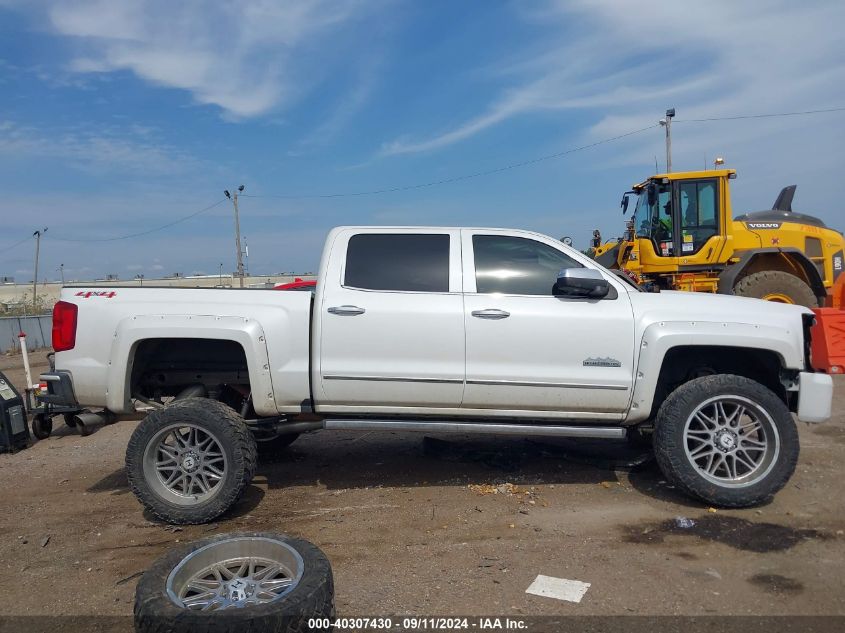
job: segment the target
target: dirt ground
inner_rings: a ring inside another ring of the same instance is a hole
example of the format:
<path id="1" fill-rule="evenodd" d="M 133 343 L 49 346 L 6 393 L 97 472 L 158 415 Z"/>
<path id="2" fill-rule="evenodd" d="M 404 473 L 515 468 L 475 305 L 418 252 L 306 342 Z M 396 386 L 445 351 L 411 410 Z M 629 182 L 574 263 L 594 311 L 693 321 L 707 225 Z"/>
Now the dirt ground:
<path id="1" fill-rule="evenodd" d="M 845 615 L 845 497 L 842 492 L 845 457 L 845 378 L 837 378 L 833 420 L 818 426 L 799 425 L 802 448 L 798 469 L 790 483 L 768 506 L 738 511 L 714 511 L 681 495 L 666 484 L 653 461 L 630 467 L 638 458 L 615 443 L 605 443 L 596 454 L 569 445 L 510 439 L 433 438 L 401 433 L 315 433 L 302 437 L 273 464 L 262 464 L 244 499 L 217 524 L 179 528 L 160 524 L 145 514 L 128 489 L 123 464 L 125 446 L 136 422 L 120 422 L 83 437 L 59 422 L 52 436 L 15 455 L 0 455 L 0 615 L 130 615 L 137 576 L 173 544 L 228 531 L 273 530 L 303 537 L 321 546 L 333 564 L 338 615 L 600 615 L 663 614 Z M 581 604 L 574 604 L 524 593 L 537 574 L 580 580 L 591 584 Z M 0 367 L 16 385 L 24 385 L 19 357 L 0 357 Z M 498 494 L 471 485 L 506 484 Z M 691 529 L 677 527 L 677 516 L 696 521 Z M 35 364 L 35 375 L 47 365 Z"/>

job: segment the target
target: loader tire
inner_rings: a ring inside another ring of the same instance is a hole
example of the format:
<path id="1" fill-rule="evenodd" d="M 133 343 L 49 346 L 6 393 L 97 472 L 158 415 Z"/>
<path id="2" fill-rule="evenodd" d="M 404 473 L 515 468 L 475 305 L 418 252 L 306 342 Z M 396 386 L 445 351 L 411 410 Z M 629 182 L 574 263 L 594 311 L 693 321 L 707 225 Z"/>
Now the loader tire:
<path id="1" fill-rule="evenodd" d="M 733 290 L 734 295 L 767 300 L 783 303 L 789 303 L 813 308 L 818 307 L 818 300 L 813 291 L 804 281 L 792 274 L 781 271 L 762 271 L 745 276 L 736 283 Z"/>
<path id="2" fill-rule="evenodd" d="M 141 503 L 158 518 L 172 524 L 198 524 L 210 522 L 228 510 L 241 496 L 251 481 L 256 468 L 257 452 L 253 436 L 241 417 L 225 404 L 205 398 L 187 398 L 150 413 L 135 429 L 126 448 L 126 469 L 130 488 Z"/>

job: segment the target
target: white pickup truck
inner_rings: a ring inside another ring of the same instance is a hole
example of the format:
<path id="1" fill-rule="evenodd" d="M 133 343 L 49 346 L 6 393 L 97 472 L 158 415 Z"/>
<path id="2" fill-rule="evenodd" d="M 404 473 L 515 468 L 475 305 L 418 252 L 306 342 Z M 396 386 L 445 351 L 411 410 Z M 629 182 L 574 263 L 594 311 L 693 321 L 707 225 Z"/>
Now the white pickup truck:
<path id="1" fill-rule="evenodd" d="M 760 503 L 784 487 L 798 460 L 799 442 L 793 413 L 804 422 L 822 422 L 831 415 L 832 378 L 811 368 L 809 337 L 814 315 L 804 308 L 729 296 L 671 292 L 647 293 L 556 240 L 528 231 L 470 228 L 344 227 L 331 230 L 324 247 L 316 293 L 265 290 L 66 287 L 54 312 L 55 369 L 41 378 L 49 384 L 48 400 L 72 406 L 101 408 L 107 416 L 149 411 L 132 435 L 126 454 L 129 483 L 141 502 L 160 518 L 178 524 L 213 520 L 236 501 L 253 475 L 259 452 L 280 450 L 303 432 L 319 429 L 384 430 L 622 439 L 636 434 L 651 440 L 662 471 L 679 488 L 713 505 L 737 507 Z"/>

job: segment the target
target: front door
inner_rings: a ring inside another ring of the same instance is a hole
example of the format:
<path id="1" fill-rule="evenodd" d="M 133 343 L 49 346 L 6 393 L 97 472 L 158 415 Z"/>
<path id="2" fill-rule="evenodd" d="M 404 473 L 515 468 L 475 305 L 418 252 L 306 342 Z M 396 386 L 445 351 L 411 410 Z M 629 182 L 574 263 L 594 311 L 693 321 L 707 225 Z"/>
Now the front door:
<path id="1" fill-rule="evenodd" d="M 466 350 L 466 385 L 462 407 L 466 409 L 516 411 L 534 410 L 544 417 L 619 419 L 626 410 L 631 396 L 634 353 L 634 333 L 631 306 L 624 284 L 608 277 L 613 287 L 608 297 L 601 300 L 553 296 L 553 287 L 561 268 L 584 266 L 585 258 L 551 239 L 531 234 L 516 237 L 511 233 L 464 230 L 462 238 L 464 263 Z"/>
<path id="2" fill-rule="evenodd" d="M 333 257 L 325 279 L 321 279 L 322 303 L 314 307 L 319 313 L 319 364 L 315 378 L 315 397 L 319 411 L 341 411 L 383 412 L 398 407 L 411 414 L 415 407 L 434 408 L 456 408 L 461 404 L 464 376 L 464 347 L 463 300 L 461 292 L 460 236 L 458 230 L 431 230 L 424 233 L 409 233 L 388 229 L 350 229 L 339 233 L 331 247 L 333 253 L 346 253 L 346 257 Z"/>

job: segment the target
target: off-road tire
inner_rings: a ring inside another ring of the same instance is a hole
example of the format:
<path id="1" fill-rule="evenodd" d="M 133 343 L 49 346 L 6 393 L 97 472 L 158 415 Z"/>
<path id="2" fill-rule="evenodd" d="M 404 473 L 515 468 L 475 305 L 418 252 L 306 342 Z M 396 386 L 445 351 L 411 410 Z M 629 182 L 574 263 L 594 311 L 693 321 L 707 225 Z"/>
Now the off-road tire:
<path id="1" fill-rule="evenodd" d="M 172 524 L 200 524 L 210 522 L 228 510 L 241 496 L 251 481 L 256 470 L 257 454 L 254 438 L 241 417 L 225 404 L 205 398 L 186 398 L 149 413 L 136 428 L 129 441 L 126 451 L 126 471 L 131 490 L 142 504 L 159 519 Z M 159 431 L 170 425 L 181 422 L 208 429 L 220 442 L 226 457 L 227 469 L 223 480 L 218 485 L 221 489 L 206 501 L 192 506 L 182 506 L 169 502 L 154 491 L 144 476 L 143 459 L 147 446 Z"/>
<path id="2" fill-rule="evenodd" d="M 140 579 L 136 588 L 134 610 L 135 631 L 141 633 L 256 633 L 267 631 L 296 633 L 322 629 L 308 628 L 308 619 L 317 618 L 333 619 L 335 615 L 333 578 L 330 564 L 324 553 L 313 544 L 305 540 L 276 534 L 275 533 L 225 534 L 187 544 L 170 550 L 166 555 L 156 561 Z M 283 540 L 300 554 L 304 563 L 304 573 L 298 584 L 291 592 L 275 602 L 241 608 L 206 612 L 185 609 L 172 602 L 165 591 L 169 574 L 186 556 L 203 546 L 235 536 L 264 537 Z"/>
<path id="3" fill-rule="evenodd" d="M 657 462 L 666 479 L 684 492 L 713 506 L 735 508 L 754 506 L 766 501 L 785 486 L 795 469 L 800 449 L 797 429 L 791 414 L 781 399 L 765 386 L 742 376 L 720 374 L 697 378 L 682 385 L 670 394 L 659 408 L 655 421 L 654 450 Z M 684 443 L 684 424 L 698 405 L 715 396 L 728 394 L 747 398 L 765 410 L 770 416 L 779 436 L 780 448 L 775 463 L 764 478 L 746 487 L 736 488 L 719 485 L 704 478 L 687 456 Z"/>
<path id="4" fill-rule="evenodd" d="M 40 413 L 34 415 L 31 421 L 31 429 L 34 437 L 39 440 L 43 440 L 49 438 L 52 432 L 53 426 L 52 419 L 44 414 Z"/>
<path id="5" fill-rule="evenodd" d="M 734 295 L 761 299 L 772 294 L 781 294 L 790 298 L 794 304 L 814 308 L 818 307 L 818 299 L 811 288 L 803 280 L 792 274 L 781 271 L 762 271 L 745 276 L 736 283 L 733 290 Z"/>

